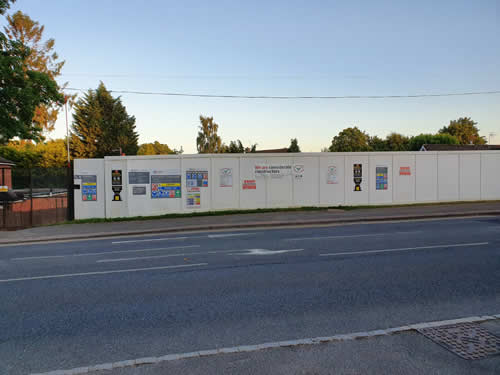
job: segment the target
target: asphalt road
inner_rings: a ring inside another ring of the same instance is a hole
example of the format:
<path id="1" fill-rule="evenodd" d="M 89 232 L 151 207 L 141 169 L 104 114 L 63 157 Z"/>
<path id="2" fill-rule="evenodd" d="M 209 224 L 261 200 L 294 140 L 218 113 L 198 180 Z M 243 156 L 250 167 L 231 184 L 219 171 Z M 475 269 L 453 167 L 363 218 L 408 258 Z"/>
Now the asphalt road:
<path id="1" fill-rule="evenodd" d="M 0 374 L 21 374 L 79 367 L 145 357 L 210 349 L 389 328 L 414 323 L 500 313 L 500 217 L 299 228 L 181 234 L 177 235 L 121 238 L 0 247 Z"/>

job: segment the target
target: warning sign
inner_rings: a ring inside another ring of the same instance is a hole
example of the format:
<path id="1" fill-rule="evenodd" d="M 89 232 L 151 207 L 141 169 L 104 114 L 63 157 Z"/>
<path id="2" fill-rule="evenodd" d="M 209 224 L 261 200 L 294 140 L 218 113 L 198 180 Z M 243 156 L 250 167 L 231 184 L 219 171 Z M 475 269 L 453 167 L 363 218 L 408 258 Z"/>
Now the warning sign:
<path id="1" fill-rule="evenodd" d="M 82 177 L 81 175 L 82 183 L 82 201 L 97 201 L 97 176 L 95 175 L 83 175 Z"/>
<path id="2" fill-rule="evenodd" d="M 388 188 L 388 167 L 386 166 L 377 166 L 376 169 L 376 190 L 387 190 Z"/>
<path id="3" fill-rule="evenodd" d="M 186 203 L 188 208 L 199 208 L 201 205 L 201 193 L 197 192 L 199 193 L 188 193 L 187 195 L 187 199 Z"/>
<path id="4" fill-rule="evenodd" d="M 208 187 L 208 170 L 198 170 L 190 169 L 186 171 L 186 187 L 188 188 L 199 187 Z"/>
<path id="5" fill-rule="evenodd" d="M 166 198 L 181 198 L 181 175 L 151 175 L 151 199 Z"/>
<path id="6" fill-rule="evenodd" d="M 402 175 L 411 176 L 411 170 L 409 166 L 401 166 L 399 171 L 399 175 L 404 176 Z"/>

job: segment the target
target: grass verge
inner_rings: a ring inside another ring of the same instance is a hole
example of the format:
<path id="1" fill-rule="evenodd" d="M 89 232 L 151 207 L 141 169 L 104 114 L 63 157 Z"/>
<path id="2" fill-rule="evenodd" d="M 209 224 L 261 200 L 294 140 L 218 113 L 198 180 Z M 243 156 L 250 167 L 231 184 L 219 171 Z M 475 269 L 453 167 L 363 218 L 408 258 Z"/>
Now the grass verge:
<path id="1" fill-rule="evenodd" d="M 279 212 L 321 211 L 326 211 L 330 209 L 348 211 L 352 211 L 362 209 L 375 209 L 397 207 L 439 206 L 440 205 L 456 205 L 476 203 L 500 203 L 499 199 L 492 201 L 465 201 L 449 202 L 419 203 L 394 205 L 367 205 L 351 206 L 309 207 L 277 208 L 249 209 L 250 210 L 230 210 L 214 211 L 183 213 L 176 213 L 152 216 L 118 217 L 120 218 L 95 218 L 70 221 L 63 222 L 53 225 L 72 224 L 101 223 L 112 222 L 141 221 L 147 220 L 168 219 L 196 217 L 213 216 L 221 216 L 239 214 L 272 213 Z"/>

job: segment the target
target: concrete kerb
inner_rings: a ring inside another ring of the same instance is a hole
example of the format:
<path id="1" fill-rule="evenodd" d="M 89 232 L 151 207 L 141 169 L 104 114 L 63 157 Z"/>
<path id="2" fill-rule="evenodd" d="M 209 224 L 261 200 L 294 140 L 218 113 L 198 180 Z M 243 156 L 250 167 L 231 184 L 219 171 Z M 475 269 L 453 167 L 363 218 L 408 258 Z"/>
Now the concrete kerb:
<path id="1" fill-rule="evenodd" d="M 309 345 L 317 345 L 326 343 L 347 341 L 398 334 L 406 332 L 417 331 L 425 328 L 446 326 L 459 323 L 480 323 L 492 320 L 500 319 L 500 314 L 488 316 L 474 316 L 465 318 L 421 323 L 391 328 L 345 334 L 340 334 L 332 336 L 273 342 L 254 345 L 249 345 L 223 348 L 175 354 L 171 354 L 159 357 L 150 357 L 103 364 L 87 367 L 83 367 L 65 370 L 58 370 L 45 373 L 33 374 L 31 375 L 57 375 L 84 374 L 97 371 L 159 363 L 163 362 L 205 357 L 227 354 L 245 352 L 251 352 L 276 348 L 288 348 Z"/>
<path id="2" fill-rule="evenodd" d="M 272 221 L 202 225 L 192 225 L 179 227 L 154 229 L 149 230 L 106 232 L 92 233 L 90 239 L 108 238 L 126 236 L 151 235 L 184 232 L 195 232 L 215 230 L 278 227 L 302 226 L 319 225 L 327 225 L 376 222 L 399 221 L 430 219 L 467 217 L 488 216 L 493 216 L 500 215 L 500 210 L 488 210 L 484 211 L 444 213 L 417 215 L 379 216 L 374 216 L 350 218 L 342 218 L 299 221 Z M 89 240 L 89 233 L 76 235 L 48 236 L 34 239 L 18 240 L 0 240 L 0 246 L 5 245 L 11 245 L 26 244 L 57 241 L 82 240 Z"/>

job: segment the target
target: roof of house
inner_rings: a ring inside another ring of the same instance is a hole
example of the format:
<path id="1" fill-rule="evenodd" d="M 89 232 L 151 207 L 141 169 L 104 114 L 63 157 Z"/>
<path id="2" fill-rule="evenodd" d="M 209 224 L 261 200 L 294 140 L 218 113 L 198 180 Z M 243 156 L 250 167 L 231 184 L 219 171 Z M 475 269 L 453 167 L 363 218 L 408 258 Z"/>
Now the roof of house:
<path id="1" fill-rule="evenodd" d="M 15 163 L 14 162 L 4 158 L 0 157 L 0 165 L 6 165 L 15 166 Z"/>
<path id="2" fill-rule="evenodd" d="M 256 153 L 286 153 L 288 152 L 288 148 L 278 148 L 280 149 L 276 149 L 258 150 L 254 152 Z"/>
<path id="3" fill-rule="evenodd" d="M 487 150 L 500 150 L 500 145 L 461 145 L 439 144 L 425 144 L 421 146 L 421 151 L 466 151 Z"/>

